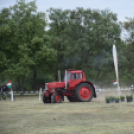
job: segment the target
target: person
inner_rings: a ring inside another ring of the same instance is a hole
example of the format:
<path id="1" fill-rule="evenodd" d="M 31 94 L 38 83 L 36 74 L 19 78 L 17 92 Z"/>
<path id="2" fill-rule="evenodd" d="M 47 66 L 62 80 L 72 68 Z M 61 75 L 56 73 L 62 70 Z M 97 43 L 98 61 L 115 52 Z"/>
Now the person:
<path id="1" fill-rule="evenodd" d="M 7 95 L 8 89 L 6 82 L 5 84 L 0 87 L 0 91 L 1 97 L 5 100 L 6 99 L 5 92 Z"/>
<path id="2" fill-rule="evenodd" d="M 7 92 L 8 90 L 7 84 L 6 83 L 0 87 L 2 93 L 3 92 Z"/>

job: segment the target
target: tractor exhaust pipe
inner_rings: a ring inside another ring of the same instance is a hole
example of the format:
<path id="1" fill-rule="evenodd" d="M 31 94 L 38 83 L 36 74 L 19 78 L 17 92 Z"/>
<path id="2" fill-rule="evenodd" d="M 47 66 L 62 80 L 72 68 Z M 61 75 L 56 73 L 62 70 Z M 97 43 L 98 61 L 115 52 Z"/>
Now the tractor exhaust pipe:
<path id="1" fill-rule="evenodd" d="M 61 81 L 61 74 L 59 69 L 58 71 L 58 79 L 60 83 Z"/>
<path id="2" fill-rule="evenodd" d="M 67 89 L 67 70 L 65 70 L 65 89 Z"/>

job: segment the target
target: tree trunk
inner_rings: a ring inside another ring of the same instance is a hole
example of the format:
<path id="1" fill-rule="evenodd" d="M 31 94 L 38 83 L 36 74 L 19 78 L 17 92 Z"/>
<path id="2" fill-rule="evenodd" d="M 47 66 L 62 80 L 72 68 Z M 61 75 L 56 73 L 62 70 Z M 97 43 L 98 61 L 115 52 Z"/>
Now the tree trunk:
<path id="1" fill-rule="evenodd" d="M 37 77 L 37 71 L 34 71 L 33 74 L 33 84 L 32 88 L 35 92 L 36 89 L 36 85 Z"/>
<path id="2" fill-rule="evenodd" d="M 18 89 L 20 92 L 21 89 L 20 80 L 18 76 L 17 80 L 18 84 Z"/>
<path id="3" fill-rule="evenodd" d="M 25 76 L 23 76 L 22 79 L 21 87 L 21 91 L 20 95 L 24 95 L 24 86 L 25 80 Z"/>

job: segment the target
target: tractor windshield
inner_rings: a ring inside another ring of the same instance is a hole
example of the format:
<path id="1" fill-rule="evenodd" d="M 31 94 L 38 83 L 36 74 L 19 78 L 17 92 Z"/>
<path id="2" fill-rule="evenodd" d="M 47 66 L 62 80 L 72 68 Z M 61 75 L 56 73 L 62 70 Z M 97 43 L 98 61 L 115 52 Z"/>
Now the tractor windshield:
<path id="1" fill-rule="evenodd" d="M 71 73 L 69 72 L 68 71 L 66 76 L 64 76 L 64 82 L 65 80 L 70 81 L 70 77 Z"/>

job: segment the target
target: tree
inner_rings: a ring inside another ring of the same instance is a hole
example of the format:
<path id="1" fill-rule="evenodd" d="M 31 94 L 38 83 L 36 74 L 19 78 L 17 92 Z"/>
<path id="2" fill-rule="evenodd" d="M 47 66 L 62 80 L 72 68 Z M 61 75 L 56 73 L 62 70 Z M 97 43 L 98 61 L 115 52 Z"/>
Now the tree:
<path id="1" fill-rule="evenodd" d="M 55 61 L 54 60 L 56 56 L 56 52 L 54 49 L 50 48 L 51 37 L 50 36 L 48 37 L 46 32 L 45 31 L 46 24 L 45 13 L 37 12 L 37 8 L 35 2 L 36 1 L 33 1 L 26 3 L 22 0 L 19 0 L 13 7 L 3 9 L 1 12 L 1 19 L 0 23 L 1 25 L 0 29 L 1 33 L 0 38 L 1 42 L 1 57 L 3 52 L 5 52 L 4 56 L 2 57 L 4 62 L 3 66 L 6 65 L 7 69 L 4 69 L 6 74 L 10 75 L 11 78 L 18 81 L 18 85 L 22 92 L 23 91 L 24 91 L 25 80 L 27 76 L 33 74 L 33 79 L 32 86 L 34 90 L 36 87 L 36 82 L 38 70 L 43 69 L 41 70 L 47 71 L 42 67 L 46 66 L 46 68 L 51 68 L 49 62 Z"/>
<path id="2" fill-rule="evenodd" d="M 126 78 L 127 76 L 126 80 L 129 81 L 133 82 L 134 78 L 133 75 L 134 71 L 133 67 L 134 69 L 134 18 L 127 18 L 126 16 L 127 21 L 121 23 L 123 28 L 125 29 L 127 33 L 126 38 L 126 43 L 127 43 L 124 51 L 125 53 L 126 59 L 125 72 Z"/>
<path id="3" fill-rule="evenodd" d="M 73 67 L 79 69 L 85 68 L 87 74 L 93 77 L 95 77 L 95 81 L 96 81 L 98 77 L 102 75 L 99 73 L 104 73 L 112 71 L 114 69 L 113 66 L 112 51 L 111 51 L 113 44 L 119 43 L 120 37 L 120 33 L 121 31 L 120 26 L 117 21 L 117 15 L 113 13 L 108 10 L 101 10 L 103 11 L 87 9 L 85 10 L 82 8 L 77 8 L 74 10 L 68 10 L 54 9 L 52 8 L 48 11 L 50 12 L 49 16 L 51 20 L 50 27 L 50 32 L 53 32 L 54 36 L 53 38 L 55 46 L 55 47 L 58 46 L 56 50 L 58 51 L 58 62 L 61 66 L 63 69 Z M 94 73 L 89 73 L 90 71 L 88 70 L 94 70 Z"/>

